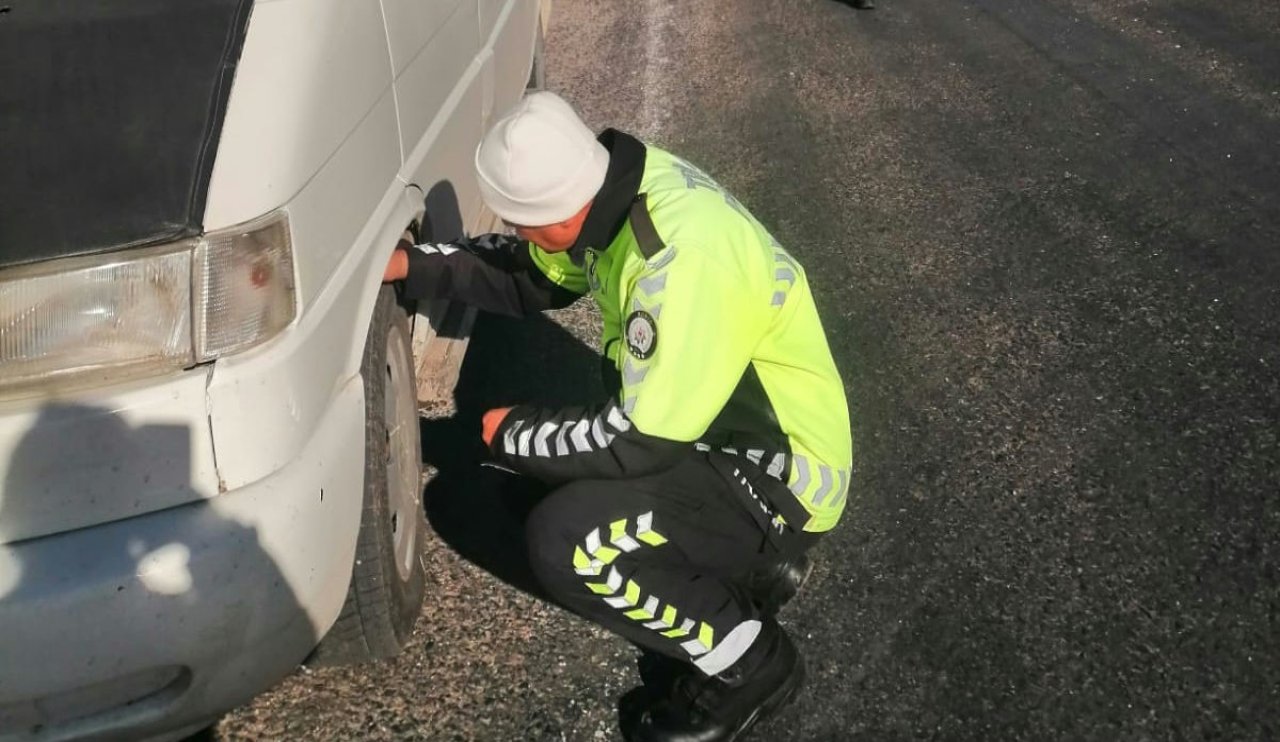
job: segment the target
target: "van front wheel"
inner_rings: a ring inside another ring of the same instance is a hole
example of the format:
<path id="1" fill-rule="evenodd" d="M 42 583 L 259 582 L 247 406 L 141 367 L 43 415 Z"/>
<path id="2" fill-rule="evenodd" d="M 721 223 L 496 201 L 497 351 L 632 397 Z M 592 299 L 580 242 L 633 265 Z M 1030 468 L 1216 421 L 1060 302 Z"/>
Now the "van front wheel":
<path id="1" fill-rule="evenodd" d="M 395 656 L 408 639 L 423 603 L 425 577 L 421 556 L 426 536 L 426 523 L 421 498 L 421 454 L 415 378 L 408 319 L 390 286 L 382 286 L 370 325 L 362 365 L 366 401 L 364 501 L 352 578 L 341 614 L 307 662 L 313 665 L 345 664 Z"/>

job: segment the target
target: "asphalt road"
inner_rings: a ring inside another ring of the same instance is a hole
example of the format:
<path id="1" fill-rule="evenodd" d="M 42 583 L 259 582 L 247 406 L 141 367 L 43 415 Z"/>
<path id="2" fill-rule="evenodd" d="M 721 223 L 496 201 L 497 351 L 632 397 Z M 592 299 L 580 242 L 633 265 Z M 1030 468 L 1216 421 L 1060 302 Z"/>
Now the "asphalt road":
<path id="1" fill-rule="evenodd" d="M 1200 3 L 1183 0 L 884 0 L 870 13 L 823 0 L 556 0 L 549 44 L 549 84 L 579 106 L 590 124 L 631 130 L 698 163 L 736 193 L 807 266 L 852 407 L 856 454 L 853 494 L 842 525 L 818 548 L 820 563 L 805 595 L 783 615 L 808 657 L 811 678 L 804 698 L 753 736 L 758 740 L 1033 739 L 1273 739 L 1280 734 L 1280 448 L 1280 6 L 1270 0 Z M 631 648 L 523 592 L 515 526 L 520 498 L 488 481 L 446 471 L 427 489 L 433 526 L 429 603 L 413 643 L 400 659 L 374 667 L 303 672 L 221 722 L 216 736 L 230 739 L 615 740 L 615 698 L 635 683 Z M 593 313 L 584 307 L 524 324 L 486 319 L 479 325 L 457 397 L 463 423 L 429 422 L 427 459 L 446 468 L 458 433 L 491 402 L 590 398 L 596 394 Z"/>

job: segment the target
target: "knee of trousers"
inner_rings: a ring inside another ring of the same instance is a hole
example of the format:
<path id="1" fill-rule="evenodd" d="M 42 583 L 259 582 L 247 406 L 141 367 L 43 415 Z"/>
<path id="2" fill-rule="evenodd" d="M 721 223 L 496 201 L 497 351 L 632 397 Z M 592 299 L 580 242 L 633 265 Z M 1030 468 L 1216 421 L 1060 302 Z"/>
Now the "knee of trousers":
<path id="1" fill-rule="evenodd" d="M 551 584 L 580 581 L 574 570 L 573 559 L 574 551 L 592 528 L 592 495 L 599 499 L 599 490 L 581 482 L 572 482 L 561 487 L 550 494 L 532 510 L 525 524 L 525 534 L 530 564 L 535 574 L 542 582 Z"/>

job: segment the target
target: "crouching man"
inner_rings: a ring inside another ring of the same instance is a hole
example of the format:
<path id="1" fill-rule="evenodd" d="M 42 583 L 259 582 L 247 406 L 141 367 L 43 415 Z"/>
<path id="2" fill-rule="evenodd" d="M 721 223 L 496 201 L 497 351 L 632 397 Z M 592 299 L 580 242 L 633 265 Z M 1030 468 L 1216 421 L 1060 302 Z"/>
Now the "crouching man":
<path id="1" fill-rule="evenodd" d="M 530 560 L 543 587 L 566 606 L 644 649 L 646 662 L 675 669 L 676 681 L 652 691 L 623 731 L 629 739 L 647 742 L 733 740 L 796 696 L 804 677 L 802 657 L 774 616 L 808 574 L 807 550 L 837 523 L 845 504 L 852 463 L 848 405 L 802 267 L 739 202 L 694 165 L 616 130 L 594 136 L 565 101 L 545 91 L 528 97 L 489 131 L 474 158 L 483 199 L 517 236 L 487 235 L 452 245 L 423 245 L 395 252 L 385 272 L 412 299 L 455 299 L 489 311 L 518 316 L 563 306 L 588 293 L 601 308 L 608 397 L 595 406 L 548 409 L 529 405 L 488 411 L 483 418 L 483 437 L 496 461 L 553 487 L 527 521 Z"/>

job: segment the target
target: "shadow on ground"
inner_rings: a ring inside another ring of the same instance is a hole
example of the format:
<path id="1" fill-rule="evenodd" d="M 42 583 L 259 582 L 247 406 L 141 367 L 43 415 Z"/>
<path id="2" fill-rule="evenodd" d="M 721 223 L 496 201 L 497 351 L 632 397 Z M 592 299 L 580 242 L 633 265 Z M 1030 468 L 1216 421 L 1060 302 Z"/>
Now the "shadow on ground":
<path id="1" fill-rule="evenodd" d="M 441 538 L 458 554 L 507 583 L 542 600 L 550 600 L 538 586 L 528 565 L 523 525 L 530 512 L 547 490 L 545 484 L 485 465 L 486 455 L 480 439 L 480 417 L 489 409 L 520 404 L 533 404 L 550 407 L 597 402 L 605 396 L 599 377 L 599 355 L 561 327 L 541 315 L 521 320 L 483 314 L 477 322 L 455 392 L 456 414 L 450 418 L 422 420 L 423 461 L 437 471 L 423 493 L 427 518 Z"/>

